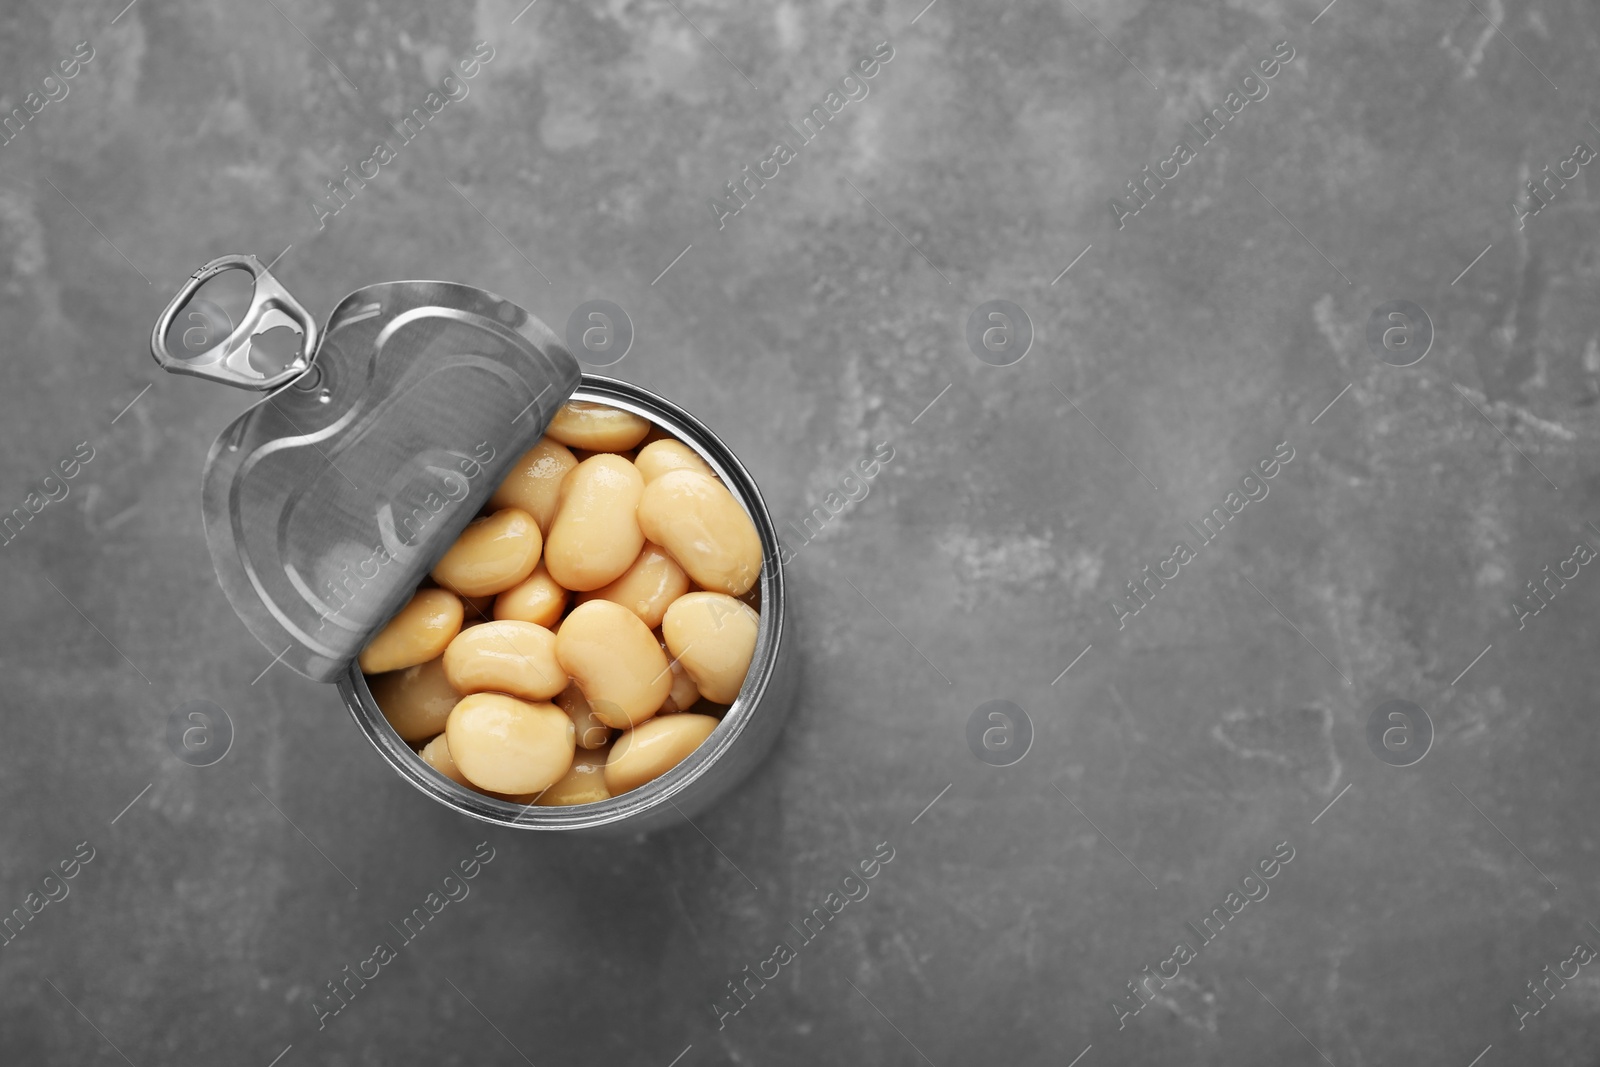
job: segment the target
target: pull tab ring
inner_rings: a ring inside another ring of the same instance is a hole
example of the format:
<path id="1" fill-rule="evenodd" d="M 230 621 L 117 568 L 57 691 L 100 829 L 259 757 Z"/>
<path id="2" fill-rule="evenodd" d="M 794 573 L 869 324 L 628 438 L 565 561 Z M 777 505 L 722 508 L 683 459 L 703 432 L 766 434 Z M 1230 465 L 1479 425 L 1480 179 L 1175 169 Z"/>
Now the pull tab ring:
<path id="1" fill-rule="evenodd" d="M 151 352 L 156 362 L 167 372 L 197 376 L 239 388 L 261 391 L 276 389 L 305 373 L 315 358 L 319 336 L 315 320 L 252 255 L 226 255 L 213 260 L 194 272 L 157 321 L 151 337 Z M 252 275 L 251 304 L 238 325 L 217 345 L 195 355 L 178 355 L 168 349 L 167 338 L 175 320 L 207 281 L 230 269 L 243 269 Z M 296 358 L 270 376 L 252 366 L 249 357 L 255 337 L 279 326 L 288 327 L 301 336 Z"/>

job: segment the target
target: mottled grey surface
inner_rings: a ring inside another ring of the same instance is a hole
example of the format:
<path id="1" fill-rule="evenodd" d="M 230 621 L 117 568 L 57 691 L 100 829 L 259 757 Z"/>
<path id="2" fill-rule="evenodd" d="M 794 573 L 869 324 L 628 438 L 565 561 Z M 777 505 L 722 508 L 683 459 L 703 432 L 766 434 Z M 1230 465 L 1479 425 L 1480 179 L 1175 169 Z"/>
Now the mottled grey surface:
<path id="1" fill-rule="evenodd" d="M 21 906 L 82 840 L 95 857 L 0 953 L 0 1062 L 166 1064 L 606 1064 L 1019 1063 L 1141 1064 L 1596 1064 L 1600 968 L 1588 965 L 1519 1031 L 1515 1000 L 1600 932 L 1595 638 L 1600 576 L 1586 566 L 1519 630 L 1516 597 L 1600 534 L 1597 201 L 1588 167 L 1520 230 L 1512 204 L 1528 176 L 1595 144 L 1597 7 L 1574 0 L 1246 0 L 1168 5 L 1129 0 L 750 5 L 652 0 L 357 4 L 70 0 L 0 10 L 0 113 L 10 113 L 82 39 L 94 58 L 0 150 L 1 511 L 21 506 L 83 441 L 94 457 L 3 549 L 7 737 L 0 749 L 0 913 Z M 779 523 L 801 520 L 878 441 L 896 450 L 885 473 L 790 564 L 804 679 L 789 729 L 756 781 L 692 827 L 637 841 L 551 839 L 470 825 L 405 786 L 362 740 L 331 691 L 269 665 L 218 591 L 199 525 L 198 476 L 209 443 L 248 397 L 157 371 L 144 349 L 150 324 L 187 272 L 224 251 L 279 256 L 275 273 L 320 316 L 350 289 L 392 277 L 447 277 L 500 291 L 559 328 L 578 303 L 604 297 L 628 309 L 639 339 L 615 372 L 682 402 L 718 430 L 761 480 Z M 720 230 L 707 202 L 883 40 L 895 53 L 857 99 Z M 487 839 L 495 858 L 431 926 L 320 1031 L 311 1001 Z M 1285 39 L 1295 58 L 1120 231 L 1109 202 Z M 495 58 L 322 229 L 311 206 L 327 179 L 359 163 L 479 39 Z M 895 851 L 870 888 L 719 1031 L 713 1005 L 882 841 Z M 1363 340 L 1370 311 L 1401 298 L 1425 308 L 1437 333 L 1427 358 L 1405 370 L 1381 363 Z M 174 708 L 197 698 L 222 705 L 238 730 L 227 758 L 205 769 L 179 762 L 166 735 Z M 1424 761 L 1397 769 L 1368 750 L 1367 717 L 1390 697 L 1421 704 L 1437 733 Z M 993 698 L 1024 707 L 1037 735 L 1021 763 L 996 769 L 967 751 L 968 715 Z M 1025 360 L 997 368 L 967 349 L 967 315 L 991 298 L 1021 305 L 1038 334 Z M 1295 857 L 1208 947 L 1187 931 L 1281 841 Z M 1210 546 L 1186 530 L 1283 441 L 1295 456 Z M 1182 539 L 1199 552 L 1122 630 L 1109 603 Z M 1123 1029 L 1111 1002 L 1183 938 L 1200 951 Z"/>

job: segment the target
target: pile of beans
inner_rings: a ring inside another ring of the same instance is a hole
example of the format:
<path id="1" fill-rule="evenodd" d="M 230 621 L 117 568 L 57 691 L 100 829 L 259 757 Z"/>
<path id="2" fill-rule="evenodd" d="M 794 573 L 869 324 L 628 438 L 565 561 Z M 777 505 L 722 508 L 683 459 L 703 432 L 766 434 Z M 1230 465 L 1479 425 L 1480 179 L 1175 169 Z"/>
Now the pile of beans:
<path id="1" fill-rule="evenodd" d="M 429 581 L 365 647 L 358 662 L 390 726 L 436 771 L 471 789 L 517 803 L 559 806 L 598 802 L 636 788 L 668 771 L 704 742 L 740 691 L 757 642 L 761 543 L 750 517 L 697 452 L 640 417 L 605 405 L 569 401 L 551 422 L 545 437 L 518 460 L 479 516 L 435 565 Z"/>

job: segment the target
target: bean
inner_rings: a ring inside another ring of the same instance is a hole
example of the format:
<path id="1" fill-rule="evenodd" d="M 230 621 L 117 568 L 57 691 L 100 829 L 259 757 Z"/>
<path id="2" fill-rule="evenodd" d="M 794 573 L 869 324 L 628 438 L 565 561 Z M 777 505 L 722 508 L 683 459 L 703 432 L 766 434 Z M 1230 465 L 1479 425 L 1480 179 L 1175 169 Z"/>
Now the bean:
<path id="1" fill-rule="evenodd" d="M 711 716 L 683 713 L 650 720 L 624 733 L 612 747 L 604 772 L 605 783 L 612 795 L 619 795 L 647 783 L 672 769 L 709 737 L 719 721 Z"/>
<path id="2" fill-rule="evenodd" d="M 689 579 L 683 569 L 659 546 L 646 542 L 638 557 L 621 576 L 601 588 L 581 594 L 578 598 L 579 605 L 595 598 L 608 600 L 631 610 L 651 629 L 658 627 L 670 603 L 688 591 Z"/>
<path id="3" fill-rule="evenodd" d="M 646 485 L 637 508 L 638 524 L 648 539 L 666 549 L 698 585 L 706 589 L 738 596 L 750 589 L 759 575 L 762 562 L 762 546 L 754 524 L 728 489 L 713 477 L 682 469 L 663 473 Z"/>
<path id="4" fill-rule="evenodd" d="M 492 617 L 498 620 L 520 620 L 553 629 L 559 621 L 567 603 L 568 592 L 550 576 L 546 564 L 542 560 L 528 578 L 494 598 Z"/>
<path id="5" fill-rule="evenodd" d="M 368 643 L 358 657 L 359 666 L 366 674 L 379 674 L 420 664 L 436 658 L 460 631 L 463 619 L 463 606 L 459 598 L 449 591 L 440 589 L 424 589 L 418 591 L 411 599 Z"/>
<path id="6" fill-rule="evenodd" d="M 451 685 L 462 694 L 499 691 L 536 702 L 551 700 L 567 686 L 568 678 L 555 656 L 556 636 L 545 627 L 516 620 L 503 620 L 479 624 L 462 631 L 444 651 L 443 669 Z"/>
<path id="7" fill-rule="evenodd" d="M 446 736 L 442 732 L 422 748 L 419 753 L 422 760 L 435 770 L 452 781 L 470 788 L 471 784 L 460 771 L 450 753 Z"/>
<path id="8" fill-rule="evenodd" d="M 442 658 L 380 675 L 370 679 L 371 692 L 381 711 L 403 741 L 413 743 L 426 740 L 442 733 L 449 714 L 461 695 L 448 681 Z"/>
<path id="9" fill-rule="evenodd" d="M 692 470 L 714 478 L 714 472 L 701 456 L 683 442 L 673 439 L 661 439 L 648 444 L 639 451 L 635 463 L 647 484 L 668 471 L 679 469 Z"/>
<path id="10" fill-rule="evenodd" d="M 759 629 L 759 615 L 747 605 L 725 594 L 709 592 L 693 592 L 677 599 L 668 610 L 663 621 L 662 631 L 670 652 L 684 667 L 701 693 L 715 703 L 731 704 L 737 697 L 744 681 L 754 650 Z"/>
<path id="11" fill-rule="evenodd" d="M 533 803 L 543 806 L 567 806 L 596 802 L 609 799 L 611 794 L 607 787 L 604 775 L 608 751 L 578 751 L 567 774 L 535 798 Z"/>
<path id="12" fill-rule="evenodd" d="M 556 509 L 558 493 L 562 481 L 578 461 L 564 445 L 545 436 L 518 459 L 490 499 L 490 507 L 496 509 L 516 507 L 533 516 L 542 533 L 547 534 Z"/>
<path id="13" fill-rule="evenodd" d="M 570 400 L 559 409 L 546 430 L 549 437 L 571 448 L 580 448 L 598 452 L 623 452 L 635 447 L 651 429 L 651 423 L 642 417 L 602 404 Z"/>
<path id="14" fill-rule="evenodd" d="M 445 734 L 451 755 L 464 778 L 479 788 L 503 794 L 525 794 L 544 790 L 565 775 L 571 765 L 575 750 L 574 726 L 564 712 L 552 703 L 530 703 L 499 693 L 478 693 L 463 697 L 450 714 Z"/>
<path id="15" fill-rule="evenodd" d="M 698 688 L 681 663 L 671 655 L 664 638 L 657 633 L 658 642 L 669 657 L 672 680 L 672 685 L 668 696 L 656 714 L 670 714 L 689 710 L 701 697 Z"/>
<path id="16" fill-rule="evenodd" d="M 601 588 L 621 576 L 638 557 L 645 540 L 637 517 L 644 486 L 643 479 L 632 463 L 621 457 L 607 454 L 592 457 L 571 470 L 563 484 L 562 499 L 551 526 L 545 560 L 550 575 L 568 590 L 585 591 Z"/>
<path id="17" fill-rule="evenodd" d="M 516 585 L 528 577 L 539 562 L 542 546 L 540 530 L 532 515 L 518 508 L 506 508 L 471 523 L 434 567 L 431 575 L 438 584 L 463 596 L 476 597 L 499 593 Z"/>
<path id="18" fill-rule="evenodd" d="M 628 729 L 655 714 L 667 697 L 672 686 L 668 660 L 650 630 L 631 611 L 607 600 L 594 600 L 576 607 L 563 623 L 556 636 L 555 653 L 562 668 L 573 678 L 589 702 L 595 717 L 608 726 Z"/>
<path id="19" fill-rule="evenodd" d="M 580 749 L 591 750 L 604 748 L 612 738 L 612 730 L 596 717 L 591 706 L 576 683 L 570 685 L 557 696 L 556 701 L 574 723 L 576 743 Z"/>

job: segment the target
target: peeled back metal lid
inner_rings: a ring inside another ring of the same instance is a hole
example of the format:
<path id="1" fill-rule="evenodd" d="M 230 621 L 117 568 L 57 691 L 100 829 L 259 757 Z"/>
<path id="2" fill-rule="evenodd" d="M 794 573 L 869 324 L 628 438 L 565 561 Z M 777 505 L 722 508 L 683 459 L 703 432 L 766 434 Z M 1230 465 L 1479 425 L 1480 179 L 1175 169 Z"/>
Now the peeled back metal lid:
<path id="1" fill-rule="evenodd" d="M 226 427 L 210 450 L 203 473 L 202 500 L 207 542 L 221 586 L 242 621 L 274 657 L 307 677 L 325 682 L 340 676 L 376 631 L 403 606 L 432 566 L 485 504 L 513 463 L 536 441 L 581 379 L 580 366 L 553 331 L 520 307 L 488 291 L 449 282 L 397 281 L 365 287 L 342 299 L 320 331 L 315 320 L 252 256 L 224 256 L 197 271 L 160 317 L 152 336 L 152 354 L 163 368 L 269 394 Z"/>

